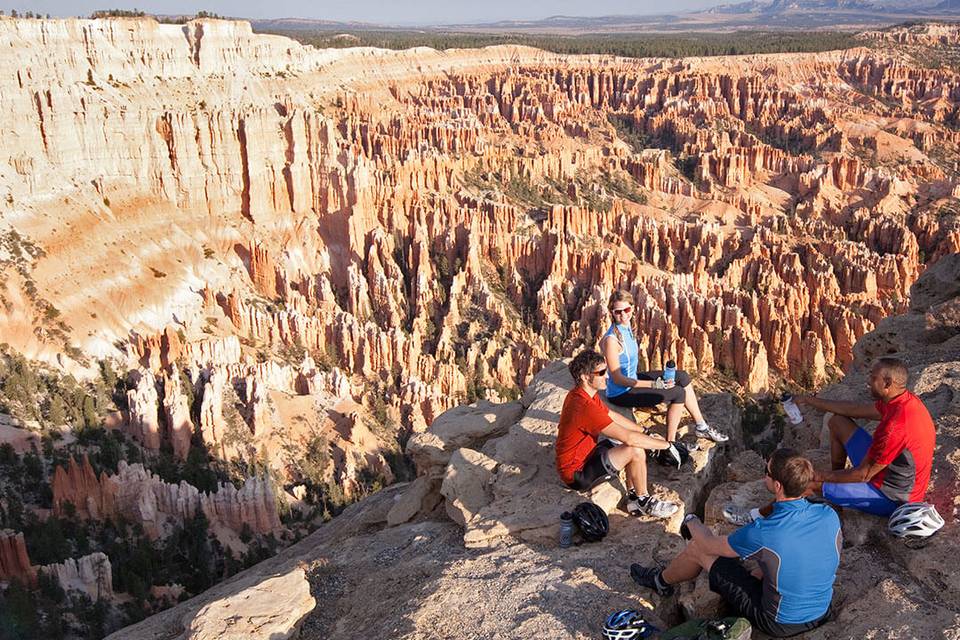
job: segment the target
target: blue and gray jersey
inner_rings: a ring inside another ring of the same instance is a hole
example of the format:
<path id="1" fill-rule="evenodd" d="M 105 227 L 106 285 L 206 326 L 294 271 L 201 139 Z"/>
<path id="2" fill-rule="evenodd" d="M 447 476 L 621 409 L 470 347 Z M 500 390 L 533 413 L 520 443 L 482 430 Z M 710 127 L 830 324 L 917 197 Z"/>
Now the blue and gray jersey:
<path id="1" fill-rule="evenodd" d="M 755 558 L 763 571 L 763 607 L 777 623 L 798 624 L 813 621 L 825 614 L 831 603 L 836 572 L 839 563 L 842 540 L 839 518 L 833 509 L 823 504 L 815 504 L 803 499 L 775 502 L 773 513 L 737 530 L 727 538 L 730 545 L 742 559 Z"/>

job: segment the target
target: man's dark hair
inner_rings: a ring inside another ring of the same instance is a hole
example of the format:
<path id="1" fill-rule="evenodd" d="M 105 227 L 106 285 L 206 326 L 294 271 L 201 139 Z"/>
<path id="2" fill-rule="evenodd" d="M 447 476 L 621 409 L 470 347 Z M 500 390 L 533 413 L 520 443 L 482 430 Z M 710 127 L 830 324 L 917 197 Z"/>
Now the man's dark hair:
<path id="1" fill-rule="evenodd" d="M 890 380 L 895 386 L 906 387 L 909 378 L 909 374 L 906 366 L 901 360 L 891 357 L 881 357 L 875 361 L 874 366 L 879 373 L 886 379 Z"/>
<path id="2" fill-rule="evenodd" d="M 788 448 L 779 448 L 771 456 L 769 462 L 769 475 L 783 486 L 784 493 L 787 498 L 796 498 L 802 496 L 806 490 L 808 485 L 814 479 L 814 471 L 812 463 L 795 450 Z"/>
<path id="3" fill-rule="evenodd" d="M 597 365 L 602 364 L 604 360 L 603 356 L 596 351 L 591 349 L 587 349 L 576 355 L 569 364 L 569 371 L 573 379 L 575 385 L 581 385 L 581 376 L 590 373 L 596 369 Z"/>

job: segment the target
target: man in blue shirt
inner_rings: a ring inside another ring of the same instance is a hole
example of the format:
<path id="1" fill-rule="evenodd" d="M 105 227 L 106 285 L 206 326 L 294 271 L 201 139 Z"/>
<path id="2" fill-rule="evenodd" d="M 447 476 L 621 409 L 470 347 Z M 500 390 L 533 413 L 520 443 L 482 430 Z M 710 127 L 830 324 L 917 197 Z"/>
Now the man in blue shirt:
<path id="1" fill-rule="evenodd" d="M 811 462 L 791 449 L 778 449 L 766 464 L 765 487 L 776 497 L 772 514 L 739 529 L 729 536 L 717 536 L 694 515 L 689 515 L 683 520 L 692 541 L 663 571 L 655 567 L 631 566 L 631 576 L 641 585 L 654 589 L 662 596 L 673 595 L 673 585 L 694 579 L 704 570 L 708 571 L 711 590 L 721 595 L 736 614 L 747 618 L 759 629 L 772 637 L 787 637 L 808 631 L 822 624 L 829 615 L 835 577 L 840 558 L 841 536 L 839 517 L 828 505 L 809 502 L 801 497 L 815 474 Z M 760 568 L 752 574 L 736 559 L 756 559 Z"/>

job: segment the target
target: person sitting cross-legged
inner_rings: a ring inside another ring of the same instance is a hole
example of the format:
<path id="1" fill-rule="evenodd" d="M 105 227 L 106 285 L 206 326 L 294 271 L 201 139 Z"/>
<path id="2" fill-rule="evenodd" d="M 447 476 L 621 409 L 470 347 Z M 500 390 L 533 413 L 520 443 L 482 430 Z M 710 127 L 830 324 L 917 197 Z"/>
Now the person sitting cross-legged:
<path id="1" fill-rule="evenodd" d="M 610 410 L 603 402 L 598 392 L 606 387 L 606 369 L 603 358 L 597 351 L 585 350 L 572 359 L 569 370 L 576 386 L 566 395 L 560 415 L 556 448 L 556 467 L 563 482 L 575 490 L 584 491 L 610 476 L 616 476 L 622 468 L 626 470 L 628 490 L 626 507 L 630 514 L 666 518 L 674 514 L 679 505 L 650 496 L 647 487 L 646 450 L 672 450 L 678 461 L 679 456 L 672 444 L 661 438 L 648 435 L 634 422 Z M 608 440 L 598 442 L 600 435 L 620 441 L 616 446 Z"/>
<path id="2" fill-rule="evenodd" d="M 693 580 L 703 571 L 708 571 L 710 589 L 721 595 L 734 614 L 749 619 L 756 628 L 773 637 L 787 637 L 811 630 L 824 622 L 829 614 L 835 577 L 839 563 L 842 540 L 839 517 L 829 505 L 813 503 L 803 498 L 814 472 L 811 462 L 793 450 L 782 448 L 774 452 L 768 461 L 764 480 L 766 489 L 775 496 L 772 514 L 740 528 L 728 536 L 717 536 L 693 515 L 688 515 L 684 522 L 692 536 L 686 548 L 664 569 L 631 565 L 631 575 L 635 581 L 665 596 L 671 595 L 676 584 Z M 759 566 L 758 574 L 752 574 L 738 559 L 755 558 Z"/>
<path id="3" fill-rule="evenodd" d="M 855 509 L 887 518 L 905 502 L 923 502 L 929 484 L 936 438 L 934 423 L 922 401 L 907 389 L 908 373 L 906 366 L 896 358 L 884 357 L 878 359 L 871 369 L 867 384 L 873 403 L 843 402 L 802 395 L 795 397 L 797 404 L 810 406 L 833 414 L 828 420 L 831 442 L 831 470 L 817 471 L 808 488 L 809 493 L 822 495 L 827 502 L 837 506 Z M 728 505 L 724 510 L 724 517 L 733 524 L 743 524 L 769 513 L 769 508 L 749 509 Z M 880 421 L 872 436 L 855 422 L 855 418 Z M 848 457 L 853 466 L 845 469 Z"/>

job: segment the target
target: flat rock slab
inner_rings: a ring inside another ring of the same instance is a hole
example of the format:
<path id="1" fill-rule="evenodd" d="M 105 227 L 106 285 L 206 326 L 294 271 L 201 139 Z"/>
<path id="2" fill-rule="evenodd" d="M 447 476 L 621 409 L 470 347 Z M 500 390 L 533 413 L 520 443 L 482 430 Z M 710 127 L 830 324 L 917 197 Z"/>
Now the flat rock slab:
<path id="1" fill-rule="evenodd" d="M 245 587 L 229 591 L 221 597 L 213 597 L 215 590 L 209 591 L 188 602 L 175 618 L 155 616 L 134 626 L 128 627 L 108 636 L 108 640 L 284 640 L 296 637 L 303 619 L 314 609 L 316 602 L 311 594 L 309 582 L 303 569 L 297 568 L 278 575 L 260 576 Z"/>

